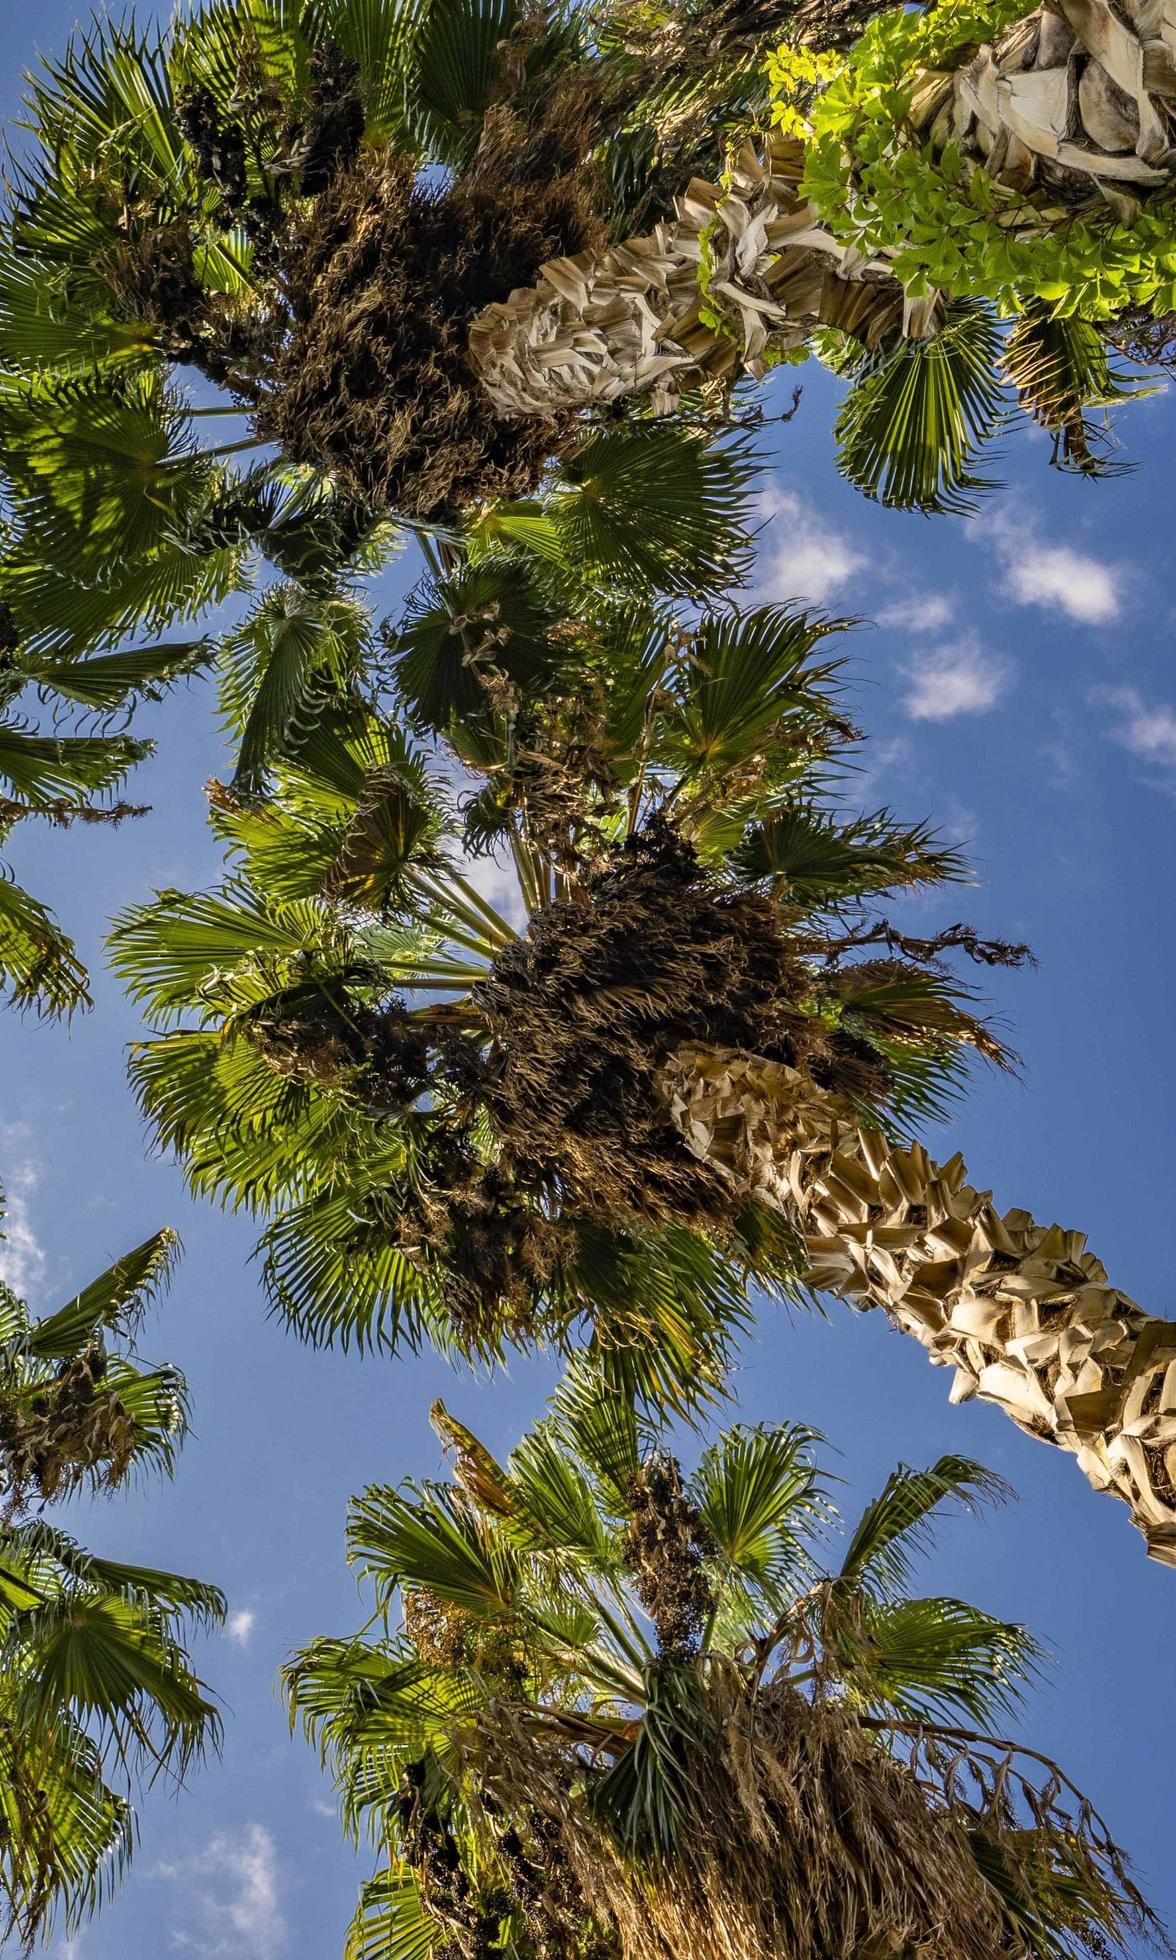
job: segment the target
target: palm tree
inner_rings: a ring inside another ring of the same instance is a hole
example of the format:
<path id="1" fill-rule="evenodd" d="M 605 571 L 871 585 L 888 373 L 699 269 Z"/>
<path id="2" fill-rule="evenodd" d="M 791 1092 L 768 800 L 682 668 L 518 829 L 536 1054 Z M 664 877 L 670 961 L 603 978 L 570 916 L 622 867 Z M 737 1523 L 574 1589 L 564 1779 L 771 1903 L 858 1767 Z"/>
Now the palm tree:
<path id="1" fill-rule="evenodd" d="M 304 730 L 299 752 L 272 771 L 269 802 L 216 791 L 211 820 L 235 863 L 228 883 L 207 894 L 166 893 L 117 922 L 112 959 L 160 1031 L 136 1050 L 132 1076 L 161 1143 L 180 1152 L 195 1188 L 264 1215 L 264 1279 L 272 1304 L 312 1340 L 439 1341 L 497 1353 L 505 1339 L 569 1339 L 578 1323 L 656 1394 L 721 1370 L 724 1325 L 756 1283 L 778 1291 L 803 1280 L 885 1313 L 955 1374 L 954 1397 L 993 1400 L 1029 1433 L 1072 1451 L 1092 1483 L 1126 1500 L 1155 1557 L 1176 1561 L 1174 1332 L 1112 1287 L 1080 1236 L 1007 1213 L 911 1140 L 911 1125 L 940 1109 L 970 1056 L 1008 1058 L 943 959 L 955 949 L 989 965 L 1026 957 L 959 925 L 920 939 L 878 911 L 886 897 L 960 878 L 964 866 L 921 826 L 838 815 L 832 792 L 852 739 L 825 647 L 836 622 L 782 608 L 698 614 L 575 580 L 579 541 L 601 531 L 621 565 L 631 540 L 589 503 L 561 537 L 559 509 L 492 514 L 467 561 L 436 572 L 386 646 L 394 717 L 357 697 Z M 468 855 L 505 850 L 517 891 L 495 907 L 470 881 Z M 432 779 L 421 739 L 432 736 L 444 765 Z M 642 562 L 628 568 L 634 595 L 650 575 Z"/>
<path id="2" fill-rule="evenodd" d="M 376 1633 L 315 1640 L 287 1669 L 291 1707 L 333 1771 L 350 1831 L 371 1835 L 387 1862 L 364 1890 L 347 1947 L 349 1960 L 466 1959 L 496 1951 L 517 1960 L 860 1960 L 860 1955 L 1093 1956 L 1120 1950 L 1127 1936 L 1163 1939 L 1104 1824 L 1054 1764 L 998 1734 L 1039 1661 L 1030 1635 L 960 1600 L 912 1594 L 913 1556 L 951 1501 L 973 1510 L 1004 1487 L 980 1466 L 949 1456 L 923 1472 L 900 1467 L 858 1520 L 838 1565 L 829 1566 L 831 1509 L 808 1430 L 790 1426 L 725 1429 L 689 1476 L 661 1439 L 581 1361 L 503 1466 L 437 1403 L 433 1425 L 454 1458 L 453 1482 L 370 1487 L 351 1507 L 350 1556 L 374 1590 Z"/>
<path id="3" fill-rule="evenodd" d="M 34 1321 L 25 1302 L 0 1283 L 0 1464 L 5 1505 L 0 1526 L 0 1888 L 6 1917 L 0 1935 L 30 1945 L 61 1919 L 70 1931 L 103 1902 L 127 1863 L 136 1834 L 130 1782 L 142 1769 L 181 1778 L 219 1734 L 219 1716 L 185 1651 L 184 1627 L 214 1628 L 225 1616 L 223 1596 L 204 1582 L 92 1555 L 45 1518 L 42 1506 L 79 1488 L 112 1489 L 140 1469 L 171 1469 L 186 1426 L 186 1388 L 175 1368 L 144 1365 L 124 1343 L 170 1272 L 179 1242 L 165 1230 L 124 1256 L 55 1313 Z"/>

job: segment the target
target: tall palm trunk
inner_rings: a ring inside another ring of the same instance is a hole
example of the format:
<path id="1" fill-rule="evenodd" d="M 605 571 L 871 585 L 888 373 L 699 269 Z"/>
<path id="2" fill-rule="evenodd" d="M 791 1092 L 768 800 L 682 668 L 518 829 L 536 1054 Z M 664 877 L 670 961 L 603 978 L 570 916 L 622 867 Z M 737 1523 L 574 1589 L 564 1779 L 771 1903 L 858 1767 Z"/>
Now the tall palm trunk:
<path id="1" fill-rule="evenodd" d="M 953 1402 L 978 1397 L 998 1404 L 1025 1432 L 1073 1452 L 1090 1483 L 1125 1500 L 1153 1558 L 1176 1567 L 1176 1323 L 1153 1318 L 1109 1282 L 1103 1265 L 1086 1249 L 1084 1234 L 1037 1224 L 1025 1210 L 997 1213 L 990 1195 L 968 1186 L 962 1157 L 937 1165 L 920 1145 L 900 1149 L 786 1066 L 727 1050 L 684 1046 L 668 1063 L 662 1080 L 674 1120 L 691 1151 L 738 1186 L 796 1218 L 805 1237 L 809 1283 L 864 1308 L 882 1307 L 898 1328 L 917 1337 L 936 1364 L 954 1366 Z"/>
<path id="2" fill-rule="evenodd" d="M 482 312 L 471 329 L 470 356 L 501 415 L 547 414 L 649 392 L 659 407 L 669 407 L 679 386 L 742 365 L 758 373 L 769 334 L 778 348 L 800 345 L 817 325 L 845 327 L 871 345 L 901 317 L 908 332 L 924 333 L 933 317 L 927 306 L 907 308 L 882 259 L 868 260 L 830 234 L 798 189 L 805 163 L 801 144 L 775 137 L 762 160 L 745 148 L 723 190 L 696 180 L 677 203 L 677 219 L 623 245 L 546 265 L 537 284 Z M 953 144 L 1002 185 L 1025 195 L 1016 222 L 1032 234 L 1068 225 L 1078 210 L 1111 206 L 1126 218 L 1143 198 L 1176 183 L 1171 159 L 1176 128 L 1176 0 L 1125 0 L 1113 11 L 1107 0 L 1049 0 L 952 73 L 927 72 L 914 90 L 908 136 L 917 146 Z"/>

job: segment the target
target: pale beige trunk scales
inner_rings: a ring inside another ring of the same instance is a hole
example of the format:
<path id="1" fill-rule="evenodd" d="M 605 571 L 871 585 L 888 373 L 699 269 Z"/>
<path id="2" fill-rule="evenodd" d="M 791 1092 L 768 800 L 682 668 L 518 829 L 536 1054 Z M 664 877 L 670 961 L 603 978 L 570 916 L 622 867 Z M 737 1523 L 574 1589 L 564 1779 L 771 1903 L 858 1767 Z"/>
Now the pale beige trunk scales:
<path id="1" fill-rule="evenodd" d="M 996 1212 L 989 1194 L 969 1187 L 961 1157 L 937 1165 L 920 1145 L 898 1148 L 785 1066 L 731 1051 L 687 1047 L 669 1062 L 662 1078 L 674 1119 L 691 1151 L 737 1186 L 797 1218 L 804 1235 L 810 1284 L 863 1308 L 882 1307 L 898 1328 L 917 1337 L 936 1364 L 954 1367 L 953 1402 L 977 1396 L 1000 1406 L 1025 1432 L 1072 1452 L 1092 1484 L 1125 1500 L 1153 1558 L 1176 1567 L 1176 1324 L 1150 1316 L 1110 1283 L 1081 1233 L 1041 1226 L 1025 1211 Z"/>
<path id="2" fill-rule="evenodd" d="M 871 347 L 901 319 L 908 334 L 925 334 L 935 318 L 935 302 L 906 305 L 883 256 L 871 259 L 835 238 L 800 191 L 805 152 L 797 141 L 776 136 L 761 155 L 747 144 L 733 160 L 722 188 L 695 179 L 676 203 L 676 216 L 645 237 L 545 265 L 537 283 L 484 310 L 470 329 L 469 358 L 503 416 L 547 415 L 643 393 L 661 413 L 703 375 L 763 370 L 765 350 L 800 347 L 816 326 L 846 327 Z M 1129 221 L 1142 199 L 1168 194 L 1176 183 L 1176 0 L 1049 0 L 956 70 L 925 73 L 913 94 L 909 137 L 921 147 L 954 144 L 1012 198 L 1003 222 L 1029 237 L 1068 226 L 1076 213 L 1107 211 Z M 724 316 L 721 331 L 703 317 L 706 311 Z"/>

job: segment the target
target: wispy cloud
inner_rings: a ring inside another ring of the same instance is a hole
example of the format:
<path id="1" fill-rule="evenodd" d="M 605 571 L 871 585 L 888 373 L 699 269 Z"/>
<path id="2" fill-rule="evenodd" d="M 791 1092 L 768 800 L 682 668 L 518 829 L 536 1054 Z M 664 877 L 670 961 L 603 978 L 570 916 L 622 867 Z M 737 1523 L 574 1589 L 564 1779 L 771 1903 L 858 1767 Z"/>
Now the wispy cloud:
<path id="1" fill-rule="evenodd" d="M 255 1626 L 255 1612 L 250 1609 L 238 1609 L 228 1615 L 224 1628 L 225 1636 L 235 1644 L 244 1647 L 248 1644 Z"/>
<path id="2" fill-rule="evenodd" d="M 797 494 L 777 486 L 761 500 L 761 511 L 770 520 L 763 535 L 762 554 L 756 581 L 756 598 L 775 603 L 795 598 L 822 605 L 869 563 L 868 556 L 846 537 L 814 514 Z"/>
<path id="3" fill-rule="evenodd" d="M 1043 540 L 1026 513 L 1006 508 L 977 524 L 975 535 L 990 541 L 996 553 L 1007 595 L 1019 604 L 1061 613 L 1078 623 L 1093 626 L 1107 623 L 1118 616 L 1121 608 L 1121 571 L 1091 554 Z"/>
<path id="4" fill-rule="evenodd" d="M 177 1890 L 177 1923 L 169 1932 L 172 1948 L 208 1960 L 277 1960 L 287 1946 L 288 1927 L 280 1906 L 278 1858 L 273 1838 L 266 1826 L 255 1822 L 246 1824 L 238 1836 L 217 1832 L 200 1851 L 177 1861 L 157 1864 L 149 1875 L 170 1882 Z"/>
<path id="5" fill-rule="evenodd" d="M 1110 710 L 1115 718 L 1109 732 L 1114 739 L 1136 756 L 1164 771 L 1176 771 L 1176 706 L 1165 702 L 1150 702 L 1133 686 L 1096 688 L 1089 697 L 1094 704 Z"/>
<path id="6" fill-rule="evenodd" d="M 1014 671 L 1007 661 L 986 651 L 975 638 L 969 638 L 938 646 L 905 663 L 901 670 L 908 685 L 903 698 L 907 714 L 915 721 L 945 721 L 960 715 L 980 713 L 991 709 L 1008 688 Z"/>
<path id="7" fill-rule="evenodd" d="M 31 1135 L 26 1125 L 13 1123 L 0 1125 L 0 1178 L 6 1198 L 6 1214 L 0 1227 L 0 1280 L 14 1292 L 23 1297 L 34 1291 L 43 1274 L 46 1256 L 32 1225 L 31 1200 L 39 1179 L 39 1168 L 31 1147 Z"/>
<path id="8" fill-rule="evenodd" d="M 934 633 L 940 631 L 949 624 L 954 614 L 954 601 L 946 594 L 929 592 L 911 595 L 902 601 L 887 607 L 876 615 L 877 623 L 881 626 L 914 634 Z"/>

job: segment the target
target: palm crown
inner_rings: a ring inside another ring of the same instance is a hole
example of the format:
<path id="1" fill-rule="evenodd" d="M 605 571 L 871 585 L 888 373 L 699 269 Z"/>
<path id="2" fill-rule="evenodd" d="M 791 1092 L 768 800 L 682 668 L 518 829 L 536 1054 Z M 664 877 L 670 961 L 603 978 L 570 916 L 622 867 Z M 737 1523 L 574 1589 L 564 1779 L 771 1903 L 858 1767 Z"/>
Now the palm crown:
<path id="1" fill-rule="evenodd" d="M 306 728 L 261 805 L 218 791 L 211 819 L 236 861 L 230 882 L 208 895 L 167 894 L 116 924 L 113 962 L 166 1031 L 139 1046 L 132 1069 L 162 1141 L 181 1151 L 196 1187 L 269 1213 L 264 1270 L 272 1300 L 313 1338 L 456 1338 L 477 1348 L 593 1316 L 608 1346 L 643 1324 L 666 1340 L 680 1314 L 702 1335 L 728 1316 L 749 1278 L 783 1284 L 796 1268 L 790 1232 L 760 1206 L 730 1204 L 671 1135 L 653 1088 L 658 1059 L 692 1034 L 786 1055 L 858 1106 L 908 1115 L 937 1106 L 969 1052 L 1002 1053 L 938 958 L 959 943 L 987 960 L 1020 956 L 959 929 L 930 941 L 903 936 L 874 910 L 884 894 L 961 877 L 961 861 L 918 825 L 836 815 L 835 774 L 852 741 L 827 648 L 836 623 L 789 607 L 693 612 L 677 596 L 698 586 L 680 534 L 663 556 L 663 594 L 638 597 L 649 570 L 609 508 L 571 496 L 488 519 L 467 558 L 436 570 L 385 645 L 392 714 L 357 695 Z M 462 850 L 505 855 L 518 893 L 498 910 L 473 886 Z M 650 437 L 619 434 L 596 443 L 643 449 Z"/>
<path id="2" fill-rule="evenodd" d="M 625 1956 L 908 1953 L 925 1937 L 955 1954 L 1094 1955 L 1154 1926 L 1104 1826 L 1054 1767 L 992 1734 L 1033 1673 L 1039 1650 L 1026 1632 L 956 1599 L 912 1595 L 913 1556 L 938 1511 L 1001 1494 L 1000 1482 L 971 1462 L 947 1457 L 927 1471 L 898 1470 L 857 1522 L 838 1565 L 828 1565 L 831 1511 L 811 1432 L 791 1426 L 725 1430 L 689 1475 L 626 1401 L 581 1362 L 503 1466 L 438 1403 L 433 1423 L 454 1458 L 453 1481 L 371 1488 L 352 1506 L 350 1556 L 373 1587 L 383 1634 L 315 1641 L 288 1669 L 291 1704 L 335 1773 L 347 1823 L 377 1840 L 389 1863 L 366 1888 L 347 1949 L 356 1960 L 407 1960 L 407 1955 Z"/>
<path id="3" fill-rule="evenodd" d="M 501 417 L 467 359 L 466 332 L 479 309 L 533 279 L 541 263 L 651 220 L 698 168 L 718 172 L 734 132 L 769 105 L 764 52 L 784 26 L 805 40 L 850 36 L 873 9 L 677 4 L 656 14 L 623 0 L 591 9 L 519 9 L 509 0 L 464 0 L 462 5 L 238 0 L 193 11 L 160 35 L 103 22 L 30 81 L 27 153 L 17 180 L 0 293 L 0 412 L 11 529 L 0 558 L 0 592 L 11 611 L 20 664 L 86 686 L 93 659 L 122 658 L 133 634 L 138 681 L 163 684 L 209 656 L 199 640 L 158 644 L 158 636 L 256 583 L 263 565 L 286 583 L 264 599 L 238 652 L 285 678 L 288 710 L 312 661 L 330 678 L 355 651 L 323 596 L 386 557 L 398 521 L 444 530 L 531 495 L 551 457 L 573 457 L 571 484 L 590 493 L 581 449 L 598 410 Z M 928 343 L 891 331 L 823 340 L 825 353 L 857 376 L 839 428 L 846 471 L 869 493 L 926 508 L 954 506 L 976 482 L 976 449 L 1005 419 L 1001 372 L 1074 460 L 1093 461 L 1082 404 L 1119 399 L 1126 385 L 1082 322 L 1026 315 L 1006 345 L 991 318 L 965 301 L 946 312 Z M 902 294 L 892 279 L 878 302 L 889 321 Z M 641 526 L 639 486 L 630 486 L 629 521 Z M 205 439 L 223 416 L 227 441 Z"/>
<path id="4" fill-rule="evenodd" d="M 91 1554 L 33 1509 L 81 1487 L 110 1489 L 139 1469 L 171 1469 L 186 1423 L 186 1388 L 178 1370 L 141 1364 L 127 1338 L 174 1263 L 176 1235 L 164 1231 L 123 1257 L 55 1313 L 34 1321 L 23 1300 L 0 1285 L 0 1448 L 5 1504 L 0 1530 L 0 1887 L 7 1915 L 4 1932 L 30 1943 L 62 1917 L 71 1929 L 107 1897 L 130 1856 L 136 1834 L 130 1783 L 141 1770 L 181 1777 L 219 1733 L 219 1714 L 184 1650 L 185 1629 L 216 1627 L 226 1610 L 218 1589 L 196 1580 Z"/>

